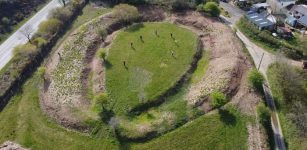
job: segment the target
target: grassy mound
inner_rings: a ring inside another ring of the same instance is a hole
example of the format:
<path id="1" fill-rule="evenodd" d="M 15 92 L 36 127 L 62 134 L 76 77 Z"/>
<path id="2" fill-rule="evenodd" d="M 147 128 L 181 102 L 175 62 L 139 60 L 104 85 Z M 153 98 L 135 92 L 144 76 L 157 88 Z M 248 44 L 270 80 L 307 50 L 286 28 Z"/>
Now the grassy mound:
<path id="1" fill-rule="evenodd" d="M 143 149 L 158 150 L 174 149 L 178 150 L 193 149 L 247 149 L 247 133 L 246 122 L 250 119 L 244 116 L 243 116 L 232 106 L 229 105 L 227 109 L 221 110 L 217 113 L 200 117 L 194 121 L 188 124 L 160 137 L 145 143 L 139 143 L 131 145 L 131 149 Z"/>
<path id="2" fill-rule="evenodd" d="M 166 91 L 175 85 L 176 83 L 189 68 L 197 49 L 198 44 L 196 35 L 190 31 L 167 23 L 146 23 L 132 26 L 124 31 L 118 34 L 111 47 L 107 59 L 106 85 L 110 97 L 115 105 L 114 109 L 115 113 L 120 114 L 124 113 L 138 106 L 155 100 Z"/>

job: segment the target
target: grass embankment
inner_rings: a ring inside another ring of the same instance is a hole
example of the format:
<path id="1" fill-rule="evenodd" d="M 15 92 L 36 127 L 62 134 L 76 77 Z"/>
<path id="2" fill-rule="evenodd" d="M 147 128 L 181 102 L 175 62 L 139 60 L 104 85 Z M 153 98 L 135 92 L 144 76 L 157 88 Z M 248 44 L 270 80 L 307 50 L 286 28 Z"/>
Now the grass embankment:
<path id="1" fill-rule="evenodd" d="M 247 17 L 243 17 L 238 21 L 237 25 L 238 29 L 253 42 L 257 44 L 259 46 L 271 53 L 281 52 L 285 54 L 285 56 L 294 59 L 300 59 L 307 54 L 306 48 L 307 46 L 307 38 L 305 37 L 301 37 L 298 33 L 294 33 L 294 37 L 290 39 L 284 39 L 277 37 L 273 37 L 270 32 L 265 30 L 261 31 L 254 25 L 248 21 Z"/>
<path id="2" fill-rule="evenodd" d="M 267 74 L 274 98 L 278 107 L 278 112 L 283 132 L 288 149 L 293 150 L 304 150 L 307 146 L 307 98 L 306 82 L 304 86 L 303 80 L 307 81 L 306 72 L 304 77 L 304 71 L 300 71 L 295 69 L 288 64 L 278 63 L 272 65 L 269 69 Z"/>
<path id="3" fill-rule="evenodd" d="M 188 122 L 189 121 L 193 120 L 203 114 L 203 112 L 197 108 L 188 105 L 186 99 L 186 95 L 189 91 L 190 86 L 200 81 L 205 74 L 208 65 L 209 57 L 209 52 L 204 51 L 201 58 L 198 62 L 198 64 L 195 70 L 191 76 L 188 81 L 187 81 L 178 89 L 177 89 L 176 93 L 172 95 L 165 98 L 165 102 L 157 107 L 154 107 L 148 110 L 143 112 L 139 115 L 128 118 L 130 119 L 125 119 L 121 120 L 120 127 L 121 134 L 126 137 L 133 138 L 137 137 L 141 137 L 146 138 L 146 133 L 155 132 L 159 135 L 163 134 L 172 130 Z"/>
<path id="4" fill-rule="evenodd" d="M 112 137 L 109 131 L 99 131 L 94 135 L 90 136 L 90 135 L 83 134 L 68 130 L 62 127 L 46 116 L 42 112 L 39 103 L 39 90 L 37 86 L 42 80 L 36 75 L 26 83 L 23 87 L 21 92 L 11 99 L 9 104 L 6 107 L 0 114 L 0 143 L 9 140 L 15 141 L 27 147 L 34 149 L 117 149 L 117 143 Z"/>
<path id="5" fill-rule="evenodd" d="M 197 49 L 198 44 L 196 35 L 190 31 L 167 23 L 147 23 L 133 26 L 118 34 L 111 47 L 107 59 L 106 85 L 110 97 L 115 104 L 114 109 L 115 113 L 122 114 L 139 105 L 153 100 L 162 94 L 167 90 L 172 87 L 189 68 Z M 157 30 L 157 35 L 155 34 L 155 30 Z M 143 41 L 140 38 L 142 35 Z M 171 36 L 173 33 L 173 39 Z M 131 47 L 131 41 L 133 44 Z"/>
<path id="6" fill-rule="evenodd" d="M 232 107 L 228 107 L 226 110 L 222 110 L 209 115 L 202 116 L 190 123 L 185 126 L 181 127 L 174 131 L 160 137 L 151 141 L 144 143 L 140 143 L 131 145 L 131 149 L 155 149 L 159 150 L 164 149 L 177 149 L 175 150 L 183 149 L 181 150 L 190 149 L 247 149 L 247 137 L 246 120 L 248 120 Z"/>

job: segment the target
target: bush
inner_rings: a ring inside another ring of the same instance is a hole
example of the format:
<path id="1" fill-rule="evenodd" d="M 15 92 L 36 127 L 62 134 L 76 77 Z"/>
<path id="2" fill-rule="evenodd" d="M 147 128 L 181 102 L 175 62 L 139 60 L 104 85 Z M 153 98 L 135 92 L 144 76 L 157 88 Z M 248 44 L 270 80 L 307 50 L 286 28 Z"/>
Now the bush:
<path id="1" fill-rule="evenodd" d="M 264 125 L 268 124 L 270 122 L 270 118 L 271 116 L 269 108 L 267 107 L 262 103 L 261 102 L 258 106 L 257 104 L 257 113 L 260 119 L 260 123 Z"/>
<path id="2" fill-rule="evenodd" d="M 189 2 L 185 0 L 174 0 L 171 5 L 172 10 L 181 10 L 186 9 L 190 7 Z"/>
<path id="3" fill-rule="evenodd" d="M 46 67 L 39 67 L 37 71 L 38 76 L 42 78 L 44 78 L 46 70 Z"/>
<path id="4" fill-rule="evenodd" d="M 114 7 L 113 16 L 114 17 L 119 21 L 123 23 L 130 23 L 136 20 L 140 17 L 139 13 L 136 7 L 126 4 L 120 4 Z"/>
<path id="5" fill-rule="evenodd" d="M 214 92 L 210 94 L 211 104 L 214 108 L 218 108 L 222 106 L 227 103 L 227 101 L 226 97 L 223 93 L 219 92 Z"/>
<path id="6" fill-rule="evenodd" d="M 102 93 L 98 94 L 98 95 L 94 97 L 95 105 L 100 106 L 105 109 L 108 103 L 108 97 L 107 93 Z"/>
<path id="7" fill-rule="evenodd" d="M 281 103 L 286 103 L 286 105 L 284 105 L 287 109 L 293 105 L 293 102 L 297 101 L 301 101 L 306 99 L 305 94 L 304 84 L 303 81 L 304 81 L 300 74 L 299 74 L 291 64 L 286 63 L 281 60 L 277 60 L 278 63 L 276 63 L 270 66 L 267 75 L 268 73 L 268 78 L 270 83 L 273 94 Z"/>
<path id="8" fill-rule="evenodd" d="M 15 47 L 13 52 L 15 57 L 16 57 L 15 59 L 22 57 L 27 57 L 31 58 L 35 57 L 38 52 L 38 50 L 36 46 L 32 44 L 28 43 L 27 44 L 21 45 L 19 45 Z"/>
<path id="9" fill-rule="evenodd" d="M 218 17 L 220 15 L 221 11 L 216 2 L 207 2 L 204 6 L 203 8 L 205 12 L 208 12 L 211 16 L 216 17 Z"/>
<path id="10" fill-rule="evenodd" d="M 280 48 L 280 50 L 286 57 L 291 58 L 295 60 L 298 60 L 303 58 L 303 54 L 299 51 L 298 51 L 284 47 Z"/>
<path id="11" fill-rule="evenodd" d="M 106 29 L 107 28 L 99 28 L 101 29 L 97 29 L 99 30 L 97 31 L 99 35 L 103 38 L 105 38 L 106 37 L 108 33 Z"/>
<path id="12" fill-rule="evenodd" d="M 41 37 L 38 37 L 34 39 L 33 44 L 34 44 L 38 47 L 41 47 L 47 44 L 47 41 Z"/>
<path id="13" fill-rule="evenodd" d="M 53 19 L 49 19 L 43 22 L 39 25 L 38 34 L 39 35 L 40 35 L 46 39 L 51 38 L 49 37 L 53 35 L 60 29 L 61 25 L 61 22 L 57 19 L 51 18 Z"/>
<path id="14" fill-rule="evenodd" d="M 65 8 L 57 8 L 53 10 L 52 11 L 50 17 L 58 20 L 64 22 L 68 20 L 69 20 L 70 16 L 71 18 L 72 13 L 69 9 Z"/>
<path id="15" fill-rule="evenodd" d="M 104 48 L 100 48 L 97 53 L 97 56 L 100 58 L 105 60 L 106 54 L 106 53 Z"/>
<path id="16" fill-rule="evenodd" d="M 260 92 L 261 90 L 262 92 L 262 85 L 264 81 L 264 77 L 260 72 L 255 69 L 254 69 L 250 71 L 248 75 L 248 79 L 250 86 L 251 86 Z"/>

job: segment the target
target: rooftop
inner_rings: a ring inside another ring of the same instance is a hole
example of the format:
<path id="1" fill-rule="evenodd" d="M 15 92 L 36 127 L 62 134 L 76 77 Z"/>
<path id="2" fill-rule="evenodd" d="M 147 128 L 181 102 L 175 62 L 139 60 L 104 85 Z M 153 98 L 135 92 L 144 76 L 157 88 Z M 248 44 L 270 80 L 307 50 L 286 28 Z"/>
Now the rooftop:
<path id="1" fill-rule="evenodd" d="M 296 11 L 302 14 L 307 15 L 307 5 L 294 5 L 291 10 L 292 12 L 295 11 Z"/>
<path id="2" fill-rule="evenodd" d="M 247 18 L 259 27 L 266 27 L 274 25 L 275 24 L 262 15 L 257 13 L 252 13 L 254 14 L 249 14 L 248 13 Z"/>

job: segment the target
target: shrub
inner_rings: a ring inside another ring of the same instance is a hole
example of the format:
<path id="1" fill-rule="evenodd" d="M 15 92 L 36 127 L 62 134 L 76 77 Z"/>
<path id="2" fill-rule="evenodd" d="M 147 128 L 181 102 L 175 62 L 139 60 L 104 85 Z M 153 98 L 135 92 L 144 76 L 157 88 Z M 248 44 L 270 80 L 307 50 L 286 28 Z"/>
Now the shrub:
<path id="1" fill-rule="evenodd" d="M 211 16 L 216 17 L 218 17 L 220 15 L 221 11 L 216 2 L 207 2 L 204 6 L 204 8 L 203 8 L 205 12 L 208 12 Z"/>
<path id="2" fill-rule="evenodd" d="M 97 53 L 97 55 L 100 59 L 101 58 L 105 60 L 106 54 L 105 49 L 104 48 L 100 48 Z"/>
<path id="3" fill-rule="evenodd" d="M 50 17 L 58 20 L 64 22 L 68 20 L 69 20 L 70 16 L 71 18 L 72 13 L 69 9 L 65 8 L 57 8 L 53 10 L 52 11 Z"/>
<path id="4" fill-rule="evenodd" d="M 35 57 L 35 56 L 38 52 L 38 50 L 35 45 L 28 43 L 27 44 L 21 45 L 19 45 L 15 47 L 13 52 L 15 57 L 16 57 L 15 59 L 22 57 L 28 57 L 32 58 Z"/>
<path id="5" fill-rule="evenodd" d="M 213 107 L 218 108 L 222 106 L 227 103 L 227 101 L 226 97 L 223 93 L 219 92 L 214 92 L 210 94 L 211 104 Z"/>
<path id="6" fill-rule="evenodd" d="M 267 107 L 262 103 L 261 103 L 257 105 L 257 113 L 260 119 L 260 123 L 264 125 L 265 127 L 269 122 L 270 124 L 270 116 L 271 116 L 269 108 Z"/>
<path id="7" fill-rule="evenodd" d="M 136 20 L 140 17 L 139 13 L 136 7 L 126 4 L 120 4 L 114 7 L 113 16 L 119 21 L 123 23 L 130 23 Z"/>
<path id="8" fill-rule="evenodd" d="M 262 91 L 262 86 L 264 79 L 264 77 L 260 72 L 255 69 L 254 69 L 250 71 L 248 75 L 248 79 L 250 86 L 251 86 L 257 90 L 260 91 Z"/>
<path id="9" fill-rule="evenodd" d="M 41 37 L 39 37 L 35 38 L 35 40 L 33 41 L 33 45 L 34 43 L 37 47 L 41 47 L 47 44 L 47 41 Z"/>
<path id="10" fill-rule="evenodd" d="M 283 62 L 281 61 L 283 60 L 277 60 L 278 63 L 274 64 L 270 66 L 267 75 L 268 73 L 268 78 L 270 83 L 273 94 L 279 101 L 280 102 L 284 102 L 288 105 L 283 105 L 288 108 L 293 105 L 293 102 L 298 101 L 300 101 L 306 99 L 305 94 L 304 84 L 303 81 L 304 81 L 300 74 L 296 71 L 294 67 L 287 63 Z"/>
<path id="11" fill-rule="evenodd" d="M 189 4 L 189 2 L 185 0 L 174 0 L 171 5 L 171 8 L 174 10 L 182 10 L 190 7 Z"/>
<path id="12" fill-rule="evenodd" d="M 99 28 L 101 29 L 97 29 L 99 30 L 97 31 L 99 35 L 103 38 L 105 38 L 106 37 L 108 33 L 106 29 L 107 28 Z"/>
<path id="13" fill-rule="evenodd" d="M 108 102 L 108 97 L 107 93 L 102 93 L 98 94 L 97 96 L 95 96 L 94 100 L 96 105 L 100 106 L 105 109 Z"/>
<path id="14" fill-rule="evenodd" d="M 5 25 L 5 26 L 10 24 L 10 19 L 6 17 L 3 17 L 1 20 L 2 24 Z"/>
<path id="15" fill-rule="evenodd" d="M 37 71 L 38 76 L 42 78 L 44 78 L 46 70 L 46 67 L 39 67 Z"/>
<path id="16" fill-rule="evenodd" d="M 38 34 L 39 35 L 40 35 L 48 39 L 49 37 L 53 35 L 59 30 L 61 26 L 61 22 L 57 19 L 51 18 L 53 19 L 49 19 L 43 22 L 39 25 Z"/>
<path id="17" fill-rule="evenodd" d="M 202 12 L 200 11 L 203 11 L 204 5 L 203 4 L 199 4 L 198 6 L 197 4 L 196 11 Z"/>

